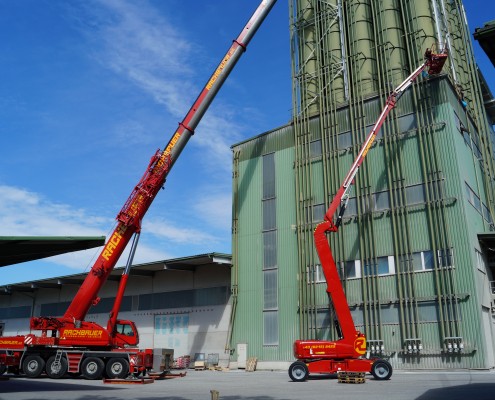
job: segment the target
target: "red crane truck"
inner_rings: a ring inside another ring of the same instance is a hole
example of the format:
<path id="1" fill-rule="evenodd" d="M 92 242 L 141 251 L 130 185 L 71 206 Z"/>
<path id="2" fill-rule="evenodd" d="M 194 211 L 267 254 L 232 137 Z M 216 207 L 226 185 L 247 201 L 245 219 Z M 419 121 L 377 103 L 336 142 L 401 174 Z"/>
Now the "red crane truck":
<path id="1" fill-rule="evenodd" d="M 159 150 L 154 154 L 143 176 L 118 214 L 116 227 L 65 313 L 62 317 L 31 317 L 29 334 L 0 338 L 0 374 L 7 370 L 37 379 L 44 372 L 51 378 L 59 378 L 68 373 L 80 375 L 88 379 L 98 379 L 105 375 L 110 378 L 123 378 L 132 373 L 147 372 L 152 366 L 152 350 L 138 350 L 139 337 L 135 322 L 117 319 L 141 229 L 141 222 L 152 202 L 163 185 L 169 172 L 220 88 L 245 50 L 248 44 L 277 0 L 263 0 L 223 58 L 163 151 Z M 99 301 L 98 294 L 130 240 L 132 245 L 126 267 L 121 278 L 117 294 L 106 328 L 84 320 L 90 307 Z"/>
<path id="2" fill-rule="evenodd" d="M 358 331 L 355 327 L 326 234 L 330 232 L 337 232 L 342 220 L 349 197 L 349 191 L 359 168 L 373 143 L 384 121 L 402 94 L 416 79 L 421 73 L 427 69 L 429 75 L 435 75 L 440 73 L 448 55 L 445 50 L 437 54 L 428 49 L 425 54 L 425 61 L 390 94 L 378 119 L 368 135 L 348 173 L 332 201 L 324 217 L 324 221 L 317 226 L 314 232 L 315 245 L 321 264 L 327 284 L 327 292 L 335 308 L 337 330 L 340 338 L 335 341 L 311 340 L 298 340 L 294 342 L 294 355 L 297 360 L 291 364 L 288 371 L 290 378 L 294 381 L 305 381 L 310 373 L 336 373 L 340 371 L 346 372 L 371 373 L 377 380 L 385 380 L 390 378 L 392 374 L 392 366 L 385 360 L 378 358 L 365 358 L 366 350 L 366 338 L 364 334 Z M 338 215 L 334 223 L 334 216 L 339 206 L 341 207 Z"/>

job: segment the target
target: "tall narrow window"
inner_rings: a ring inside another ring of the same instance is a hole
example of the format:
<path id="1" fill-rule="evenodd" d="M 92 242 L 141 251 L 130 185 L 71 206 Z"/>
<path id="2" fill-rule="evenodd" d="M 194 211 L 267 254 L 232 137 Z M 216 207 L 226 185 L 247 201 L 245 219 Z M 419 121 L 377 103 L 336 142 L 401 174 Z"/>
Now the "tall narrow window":
<path id="1" fill-rule="evenodd" d="M 277 232 L 276 209 L 275 170 L 275 164 L 274 153 L 263 156 L 263 173 L 262 214 L 263 262 L 263 345 L 278 345 L 278 272 L 277 249 Z"/>

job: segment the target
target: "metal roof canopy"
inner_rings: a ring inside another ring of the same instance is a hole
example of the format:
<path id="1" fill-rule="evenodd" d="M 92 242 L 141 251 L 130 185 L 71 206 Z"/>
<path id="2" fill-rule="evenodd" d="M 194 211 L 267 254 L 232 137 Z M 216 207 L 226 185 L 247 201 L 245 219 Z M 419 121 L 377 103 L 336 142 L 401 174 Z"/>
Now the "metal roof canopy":
<path id="1" fill-rule="evenodd" d="M 480 45 L 489 58 L 493 65 L 495 66 L 495 20 L 485 23 L 484 27 L 480 28 L 476 28 L 473 35 L 474 39 L 478 41 Z"/>
<path id="2" fill-rule="evenodd" d="M 485 249 L 491 252 L 495 253 L 495 233 L 478 233 L 477 235 L 480 243 Z"/>
<path id="3" fill-rule="evenodd" d="M 231 269 L 232 256 L 230 254 L 218 253 L 208 253 L 199 255 L 134 265 L 130 272 L 131 276 L 153 277 L 157 272 L 167 270 L 177 270 L 194 272 L 199 267 L 215 265 Z M 80 285 L 86 277 L 87 273 L 82 273 L 73 275 L 65 276 L 33 281 L 24 282 L 0 286 L 0 295 L 9 295 L 15 292 L 33 292 L 38 289 L 44 288 L 51 289 L 57 289 L 65 285 Z M 118 267 L 113 270 L 108 278 L 109 281 L 119 281 L 124 267 Z"/>
<path id="4" fill-rule="evenodd" d="M 15 237 L 10 237 L 0 236 L 0 267 L 39 259 L 76 251 L 84 250 L 104 245 L 105 241 L 105 236 L 93 237 L 60 237 L 56 236 L 40 237 L 23 236 Z"/>

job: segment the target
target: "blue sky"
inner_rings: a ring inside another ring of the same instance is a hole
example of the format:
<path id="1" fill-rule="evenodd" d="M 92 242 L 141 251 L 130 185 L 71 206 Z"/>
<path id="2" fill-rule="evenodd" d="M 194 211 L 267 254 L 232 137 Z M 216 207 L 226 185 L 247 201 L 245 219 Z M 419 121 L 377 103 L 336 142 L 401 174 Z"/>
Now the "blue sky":
<path id="1" fill-rule="evenodd" d="M 139 0 L 1 0 L 0 5 L 0 138 L 0 236 L 106 236 L 111 232 L 116 216 L 156 150 L 164 147 L 217 64 L 258 5 L 259 0 Z M 288 0 L 279 0 L 205 116 L 168 178 L 164 191 L 159 194 L 146 216 L 135 263 L 213 252 L 231 253 L 231 145 L 290 121 L 291 85 Z M 7 267 L 0 268 L 0 285 L 88 271 L 98 250 L 89 250 Z M 465 4 L 471 31 L 495 17 L 495 4 L 490 0 L 467 0 Z M 476 57 L 494 92 L 493 66 L 475 42 Z"/>

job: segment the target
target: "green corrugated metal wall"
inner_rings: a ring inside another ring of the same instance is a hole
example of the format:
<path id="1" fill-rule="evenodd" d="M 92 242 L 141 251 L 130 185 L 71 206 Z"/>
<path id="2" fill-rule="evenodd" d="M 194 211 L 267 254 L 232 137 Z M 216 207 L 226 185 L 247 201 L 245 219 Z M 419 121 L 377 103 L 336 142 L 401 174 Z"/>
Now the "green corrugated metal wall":
<path id="1" fill-rule="evenodd" d="M 493 133 L 487 125 L 469 41 L 469 33 L 462 23 L 462 2 L 370 0 L 349 1 L 290 0 L 294 85 L 294 123 L 234 146 L 234 197 L 233 272 L 234 310 L 230 347 L 234 350 L 237 343 L 248 343 L 248 356 L 256 356 L 261 361 L 291 361 L 294 338 L 337 338 L 321 315 L 328 307 L 324 283 L 307 274 L 319 262 L 314 249 L 312 233 L 322 206 L 326 209 L 349 169 L 365 137 L 378 116 L 388 93 L 420 64 L 424 50 L 436 42 L 439 31 L 451 50 L 444 77 L 420 81 L 404 95 L 383 126 L 382 131 L 357 176 L 351 197 L 355 197 L 355 212 L 347 216 L 339 232 L 329 238 L 337 265 L 356 259 L 361 269 L 361 277 L 342 281 L 356 324 L 366 335 L 369 341 L 383 341 L 384 350 L 381 355 L 388 358 L 396 368 L 493 367 L 493 338 L 491 332 L 483 332 L 482 306 L 486 308 L 475 251 L 482 252 L 476 234 L 489 231 L 491 222 L 484 214 L 483 204 L 493 212 L 493 153 L 489 138 Z M 278 345 L 263 346 L 263 322 L 262 155 L 275 152 L 278 279 Z M 386 256 L 395 270 L 386 275 L 365 274 L 365 270 Z M 418 272 L 413 271 L 415 257 L 426 257 L 430 251 L 434 268 Z M 480 199 L 479 211 L 469 202 L 466 183 Z M 389 199 L 381 209 L 377 204 L 377 192 Z M 470 101 L 466 111 L 459 102 L 462 95 Z M 422 345 L 421 352 L 411 352 L 407 345 Z M 449 344 L 465 346 L 462 352 L 449 349 Z M 445 30 L 458 32 L 457 36 L 445 36 Z"/>

